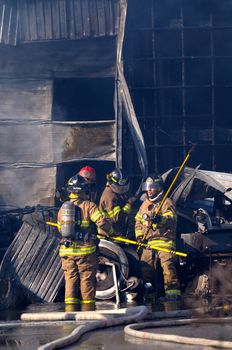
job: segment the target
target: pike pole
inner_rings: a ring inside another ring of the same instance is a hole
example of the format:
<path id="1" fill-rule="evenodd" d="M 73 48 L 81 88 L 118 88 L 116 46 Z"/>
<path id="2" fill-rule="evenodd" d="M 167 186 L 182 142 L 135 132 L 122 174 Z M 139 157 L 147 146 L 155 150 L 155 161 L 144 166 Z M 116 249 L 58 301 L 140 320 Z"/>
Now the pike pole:
<path id="1" fill-rule="evenodd" d="M 194 144 L 191 148 L 186 156 L 183 161 L 178 171 L 169 187 L 166 192 L 159 206 L 156 211 L 156 216 L 158 215 L 165 201 L 173 187 L 179 176 L 185 165 L 189 159 L 191 154 L 195 148 L 196 146 L 196 144 Z"/>
<path id="2" fill-rule="evenodd" d="M 189 159 L 191 154 L 195 148 L 196 144 L 194 144 L 191 148 L 187 154 L 178 170 L 178 171 L 174 178 L 169 187 L 165 193 L 156 211 L 155 216 L 155 217 L 158 216 L 159 213 L 166 199 L 171 191 L 179 176 L 185 165 Z M 143 236 L 141 242 L 145 240 L 147 233 L 148 230 L 147 229 Z M 149 230 L 149 227 L 148 228 Z"/>

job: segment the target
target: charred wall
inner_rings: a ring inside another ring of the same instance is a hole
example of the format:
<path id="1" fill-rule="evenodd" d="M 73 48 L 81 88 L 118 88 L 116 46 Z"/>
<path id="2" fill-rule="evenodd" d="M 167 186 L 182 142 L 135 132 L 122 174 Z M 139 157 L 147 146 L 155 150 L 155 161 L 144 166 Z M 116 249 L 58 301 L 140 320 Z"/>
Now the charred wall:
<path id="1" fill-rule="evenodd" d="M 48 205 L 55 205 L 55 188 L 59 187 L 85 163 L 103 163 L 95 168 L 104 172 L 115 159 L 115 115 L 113 105 L 115 78 L 117 39 L 119 20 L 119 0 L 20 0 L 14 1 L 0 0 L 0 150 L 0 205 L 15 205 L 20 207 L 39 204 Z"/>
<path id="2" fill-rule="evenodd" d="M 194 166 L 201 163 L 203 169 L 231 172 L 231 165 L 228 156 L 232 150 L 232 120 L 231 115 L 232 105 L 231 101 L 232 83 L 231 65 L 232 61 L 232 47 L 231 43 L 232 27 L 232 0 L 172 0 L 148 0 L 144 2 L 139 0 L 128 0 L 128 8 L 126 34 L 124 50 L 124 59 L 126 76 L 135 108 L 145 140 L 150 171 L 156 170 L 162 172 L 181 163 L 190 146 L 190 142 L 198 143 L 189 163 Z M 125 160 L 130 173 L 139 174 L 139 169 L 128 132 L 127 137 Z"/>

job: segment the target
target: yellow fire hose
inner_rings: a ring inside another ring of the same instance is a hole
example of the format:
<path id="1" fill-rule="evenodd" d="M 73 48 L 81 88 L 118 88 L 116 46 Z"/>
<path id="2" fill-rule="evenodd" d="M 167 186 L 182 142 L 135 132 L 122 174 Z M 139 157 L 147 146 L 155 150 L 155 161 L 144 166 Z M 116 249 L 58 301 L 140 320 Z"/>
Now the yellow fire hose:
<path id="1" fill-rule="evenodd" d="M 127 239 L 123 237 L 117 236 L 108 236 L 106 237 L 111 239 L 111 240 L 129 244 L 136 245 L 136 246 L 148 249 L 150 248 L 151 249 L 159 250 L 165 252 L 166 252 L 184 257 L 188 256 L 187 255 L 186 253 L 181 252 L 157 246 L 158 245 L 151 245 L 143 243 L 139 243 L 136 241 Z M 48 225 L 60 228 L 61 225 L 58 224 L 53 222 L 48 221 L 44 222 Z M 97 235 L 98 238 L 103 238 L 106 236 Z"/>
<path id="2" fill-rule="evenodd" d="M 110 236 L 110 240 L 111 238 L 112 240 L 124 243 L 126 243 L 134 245 L 147 249 L 153 249 L 169 253 L 177 255 L 184 257 L 185 257 L 188 255 L 185 253 L 161 247 L 158 246 L 153 244 L 139 243 L 136 241 L 127 239 L 123 237 L 117 236 Z"/>
<path id="3" fill-rule="evenodd" d="M 57 223 L 52 222 L 48 221 L 46 221 L 45 224 L 59 228 L 62 226 Z"/>

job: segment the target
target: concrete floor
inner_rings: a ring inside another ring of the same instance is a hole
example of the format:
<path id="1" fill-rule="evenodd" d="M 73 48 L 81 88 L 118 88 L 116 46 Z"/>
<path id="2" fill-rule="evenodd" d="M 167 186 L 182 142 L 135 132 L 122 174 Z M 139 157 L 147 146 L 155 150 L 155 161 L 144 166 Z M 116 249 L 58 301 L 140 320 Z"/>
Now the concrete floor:
<path id="1" fill-rule="evenodd" d="M 0 350 L 35 350 L 41 345 L 69 334 L 78 326 L 72 321 L 49 323 L 43 325 L 32 325 L 24 326 L 16 325 L 19 319 L 20 314 L 24 312 L 42 312 L 63 311 L 63 304 L 40 305 L 31 305 L 23 310 L 9 310 L 1 314 L 0 329 Z M 212 350 L 213 348 L 205 347 L 180 345 L 172 343 L 158 342 L 125 336 L 123 331 L 123 327 L 110 328 L 110 329 L 94 331 L 84 335 L 78 343 L 74 345 L 64 348 L 67 350 L 72 350 L 76 349 L 85 350 L 151 350 L 157 349 L 162 350 L 207 350 Z M 232 325 L 206 324 L 166 328 L 162 328 L 156 329 L 156 332 L 162 333 L 177 334 L 185 336 L 228 340 L 232 340 Z M 112 309 L 116 305 L 112 303 L 103 303 L 97 306 L 98 309 Z M 154 329 L 146 329 L 146 331 L 154 332 Z"/>
<path id="2" fill-rule="evenodd" d="M 163 342 L 159 342 L 124 336 L 123 327 L 117 327 L 106 330 L 100 330 L 84 335 L 78 343 L 74 345 L 64 348 L 67 350 L 75 350 L 73 349 L 87 350 L 155 350 L 153 349 L 166 350 L 171 349 L 178 350 L 201 350 L 206 349 L 211 350 L 214 348 L 195 346 L 189 346 Z M 58 325 L 25 327 L 11 327 L 0 331 L 0 350 L 20 350 L 35 350 L 41 345 L 71 333 L 75 326 L 67 323 L 59 326 Z M 227 337 L 229 330 L 231 334 L 231 326 L 223 327 L 217 325 L 209 326 L 205 325 L 197 328 L 193 326 L 185 326 L 166 329 L 159 329 L 159 333 L 169 333 L 189 336 L 204 337 L 214 334 L 215 339 L 231 339 L 232 337 Z M 149 331 L 154 331 L 154 329 Z"/>

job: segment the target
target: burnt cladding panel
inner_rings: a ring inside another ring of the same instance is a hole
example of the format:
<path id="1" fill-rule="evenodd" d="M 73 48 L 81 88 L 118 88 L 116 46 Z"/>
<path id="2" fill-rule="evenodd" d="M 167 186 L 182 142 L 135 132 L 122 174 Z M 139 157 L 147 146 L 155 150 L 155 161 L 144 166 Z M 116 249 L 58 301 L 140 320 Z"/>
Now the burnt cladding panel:
<path id="1" fill-rule="evenodd" d="M 44 26 L 45 36 L 45 40 L 49 40 L 53 38 L 53 30 L 51 18 L 52 14 L 52 9 L 51 0 L 49 2 L 49 0 L 45 2 L 44 5 L 42 4 L 44 16 Z M 23 24 L 23 20 L 21 23 Z"/>
<path id="2" fill-rule="evenodd" d="M 92 36 L 97 36 L 99 32 L 99 22 L 98 20 L 97 5 L 99 3 L 93 0 L 89 0 L 89 8 L 90 16 L 91 30 Z"/>
<path id="3" fill-rule="evenodd" d="M 94 37 L 114 35 L 118 34 L 119 8 L 120 0 L 32 0 L 21 0 L 19 4 L 20 40 L 24 42 L 43 40 L 47 40 L 74 39 Z"/>
<path id="4" fill-rule="evenodd" d="M 52 16 L 51 19 L 53 30 L 53 39 L 62 39 L 61 30 L 60 12 L 60 1 L 52 1 L 51 6 L 52 6 L 52 10 L 51 12 Z"/>
<path id="5" fill-rule="evenodd" d="M 35 8 L 36 8 L 36 12 L 37 16 L 36 21 L 38 25 L 37 26 L 37 30 L 38 38 L 40 38 L 41 39 L 46 37 L 45 24 L 45 15 L 44 11 L 45 9 L 42 2 L 40 1 L 41 2 L 37 2 Z"/>
<path id="6" fill-rule="evenodd" d="M 0 0 L 0 44 L 5 44 L 16 45 L 17 41 L 18 21 L 18 15 L 17 6 L 15 6 L 15 2 L 13 1 L 2 0 L 1 2 Z"/>
<path id="7" fill-rule="evenodd" d="M 48 121 L 51 119 L 52 89 L 52 85 L 51 81 L 10 79 L 6 80 L 2 79 L 0 85 L 0 98 L 2 102 L 0 108 L 0 148 L 5 151 L 0 153 L 0 159 L 1 166 L 0 175 L 0 200 L 1 204 L 14 205 L 21 207 L 28 205 L 35 205 L 39 203 L 52 206 L 55 188 L 56 170 L 54 166 L 43 168 L 36 167 L 35 163 L 52 163 L 52 143 L 51 126 Z"/>

